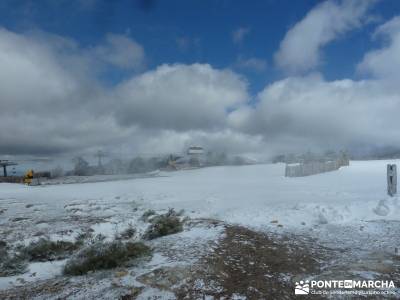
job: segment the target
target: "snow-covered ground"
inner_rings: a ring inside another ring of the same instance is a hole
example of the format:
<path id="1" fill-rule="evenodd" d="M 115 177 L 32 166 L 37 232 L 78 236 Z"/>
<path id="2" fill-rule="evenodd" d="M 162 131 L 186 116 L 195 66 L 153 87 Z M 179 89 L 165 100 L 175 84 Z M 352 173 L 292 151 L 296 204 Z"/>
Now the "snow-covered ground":
<path id="1" fill-rule="evenodd" d="M 304 222 L 309 226 L 313 224 L 345 224 L 362 220 L 399 219 L 399 206 L 396 198 L 388 198 L 386 194 L 386 161 L 374 161 L 364 162 L 352 161 L 350 167 L 344 167 L 338 171 L 306 177 L 294 178 L 283 177 L 284 165 L 280 164 L 205 168 L 185 171 L 164 173 L 162 177 L 108 182 L 30 187 L 16 184 L 1 184 L 0 196 L 2 200 L 2 207 L 9 209 L 7 215 L 25 214 L 20 208 L 25 205 L 46 206 L 46 214 L 64 214 L 64 205 L 71 205 L 79 203 L 96 203 L 109 206 L 120 203 L 122 199 L 135 202 L 149 208 L 160 209 L 171 207 L 178 209 L 184 209 L 193 217 L 211 217 L 252 226 L 263 226 L 276 219 L 285 226 L 297 228 Z"/>
<path id="2" fill-rule="evenodd" d="M 311 236 L 327 247 L 350 249 L 339 263 L 344 267 L 353 264 L 352 273 L 370 277 L 383 265 L 388 255 L 396 254 L 400 245 L 400 203 L 397 197 L 390 198 L 386 194 L 386 164 L 400 161 L 352 161 L 349 167 L 344 167 L 337 171 L 300 178 L 284 178 L 284 164 L 273 164 L 207 168 L 175 172 L 161 173 L 159 177 L 103 182 L 38 186 L 29 186 L 0 183 L 0 210 L 4 211 L 0 216 L 0 235 L 10 244 L 22 241 L 27 243 L 41 233 L 53 239 L 72 239 L 86 227 L 90 227 L 97 233 L 101 233 L 110 238 L 133 222 L 140 232 L 146 227 L 138 219 L 146 209 L 163 211 L 169 208 L 185 211 L 185 215 L 193 219 L 216 219 L 232 224 L 238 224 L 266 232 L 283 233 L 287 232 Z M 178 239 L 192 238 L 192 243 L 204 235 L 204 240 L 211 241 L 218 238 L 218 229 L 207 236 L 203 228 L 196 228 L 178 235 Z M 0 290 L 17 283 L 16 278 L 0 278 Z M 60 263 L 53 266 L 60 270 Z M 39 266 L 35 265 L 30 268 L 36 270 Z M 50 276 L 54 276 L 53 272 L 46 271 Z M 43 269 L 48 270 L 48 264 Z"/>

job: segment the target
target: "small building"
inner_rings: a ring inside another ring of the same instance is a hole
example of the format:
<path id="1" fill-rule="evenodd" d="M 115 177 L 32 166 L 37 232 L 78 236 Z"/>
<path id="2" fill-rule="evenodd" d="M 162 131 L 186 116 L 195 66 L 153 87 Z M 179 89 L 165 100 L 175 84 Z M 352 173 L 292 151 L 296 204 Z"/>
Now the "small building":
<path id="1" fill-rule="evenodd" d="M 187 155 L 192 156 L 197 156 L 204 155 L 204 149 L 202 147 L 198 146 L 193 146 L 189 147 L 187 151 Z"/>
<path id="2" fill-rule="evenodd" d="M 199 167 L 204 166 L 205 162 L 204 154 L 204 150 L 202 147 L 198 146 L 192 146 L 188 148 L 187 153 L 188 163 L 190 167 Z"/>
<path id="3" fill-rule="evenodd" d="M 205 165 L 205 152 L 203 148 L 198 146 L 191 146 L 185 151 L 183 155 L 170 155 L 168 159 L 168 167 L 171 169 L 185 169 L 196 168 L 201 167 Z"/>

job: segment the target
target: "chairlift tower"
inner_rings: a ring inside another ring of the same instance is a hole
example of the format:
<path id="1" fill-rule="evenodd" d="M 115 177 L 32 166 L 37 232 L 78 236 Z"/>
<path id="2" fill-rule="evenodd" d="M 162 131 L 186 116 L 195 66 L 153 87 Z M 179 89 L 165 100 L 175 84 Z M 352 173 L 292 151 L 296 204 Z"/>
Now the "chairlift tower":
<path id="1" fill-rule="evenodd" d="M 98 167 L 101 167 L 102 165 L 102 158 L 106 156 L 106 155 L 103 151 L 99 150 L 94 156 L 98 158 Z"/>
<path id="2" fill-rule="evenodd" d="M 4 168 L 3 169 L 3 176 L 6 177 L 7 177 L 7 167 L 10 166 L 12 166 L 19 165 L 15 162 L 14 162 L 7 160 L 0 160 L 0 167 Z"/>

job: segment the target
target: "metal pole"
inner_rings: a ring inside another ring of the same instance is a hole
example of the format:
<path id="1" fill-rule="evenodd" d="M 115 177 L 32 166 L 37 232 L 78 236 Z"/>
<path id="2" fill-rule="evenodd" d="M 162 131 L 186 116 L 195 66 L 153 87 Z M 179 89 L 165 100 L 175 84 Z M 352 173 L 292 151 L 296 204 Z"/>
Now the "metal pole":
<path id="1" fill-rule="evenodd" d="M 7 174 L 6 165 L 3 165 L 3 169 L 4 177 L 7 177 Z"/>
<path id="2" fill-rule="evenodd" d="M 389 196 L 393 197 L 397 192 L 397 168 L 395 164 L 388 164 L 387 167 L 387 191 Z"/>

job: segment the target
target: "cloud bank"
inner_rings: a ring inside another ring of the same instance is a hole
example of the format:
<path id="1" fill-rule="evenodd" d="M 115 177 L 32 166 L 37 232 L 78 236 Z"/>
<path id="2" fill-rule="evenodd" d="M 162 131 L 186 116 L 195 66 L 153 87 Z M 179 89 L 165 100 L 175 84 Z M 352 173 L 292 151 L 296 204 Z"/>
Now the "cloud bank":
<path id="1" fill-rule="evenodd" d="M 199 64 L 187 65 L 177 64 L 175 65 L 164 65 L 133 78 L 119 85 L 116 90 L 116 98 L 119 104 L 116 110 L 116 118 L 122 126 L 138 125 L 147 128 L 169 129 L 179 131 L 201 129 L 208 130 L 225 128 L 227 111 L 231 110 L 248 100 L 247 84 L 239 75 L 227 70 L 217 70 L 206 64 Z"/>
<path id="2" fill-rule="evenodd" d="M 370 80 L 354 81 L 349 79 L 333 81 L 327 81 L 317 74 L 304 77 L 291 77 L 271 84 L 258 94 L 258 105 L 254 108 L 245 107 L 233 113 L 230 117 L 230 121 L 233 126 L 244 131 L 249 134 L 258 134 L 263 135 L 266 142 L 278 151 L 288 152 L 304 151 L 316 149 L 322 150 L 331 149 L 339 150 L 345 148 L 357 151 L 361 148 L 366 147 L 395 146 L 400 147 L 400 142 L 397 138 L 400 126 L 400 121 L 397 117 L 400 108 L 399 89 L 387 82 L 383 81 Z"/>
<path id="3" fill-rule="evenodd" d="M 131 155 L 138 153 L 155 154 L 177 152 L 192 144 L 202 145 L 208 149 L 233 153 L 260 153 L 270 155 L 311 150 L 348 149 L 354 153 L 384 147 L 400 148 L 398 136 L 400 103 L 400 88 L 397 83 L 399 77 L 400 25 L 399 16 L 377 27 L 372 37 L 383 43 L 378 48 L 369 50 L 355 67 L 364 78 L 360 80 L 347 79 L 328 81 L 318 72 L 293 75 L 271 83 L 255 95 L 249 95 L 247 79 L 230 69 L 218 69 L 208 64 L 164 64 L 145 70 L 146 55 L 144 47 L 128 36 L 108 34 L 99 44 L 84 48 L 71 39 L 39 31 L 19 33 L 0 28 L 0 155 L 53 155 L 83 153 L 93 153 L 99 149 L 122 151 Z M 279 55 L 288 57 L 287 67 L 303 71 L 311 69 L 303 67 L 303 61 L 308 62 L 312 69 L 319 64 L 320 50 L 325 44 L 361 24 L 371 2 L 348 1 L 344 2 L 325 2 L 317 6 L 301 21 L 288 31 L 281 44 Z M 305 30 L 312 37 L 309 52 L 291 53 L 295 34 Z M 124 80 L 112 85 L 104 84 L 102 74 L 109 68 L 129 73 Z M 314 20 L 321 21 L 321 31 L 310 33 L 315 26 Z M 249 65 L 261 63 L 254 60 Z"/>
<path id="4" fill-rule="evenodd" d="M 53 155 L 61 153 L 71 153 L 109 147 L 125 148 L 127 152 L 163 153 L 167 151 L 181 151 L 184 146 L 193 143 L 203 143 L 215 148 L 233 147 L 233 152 L 242 147 L 237 147 L 238 143 L 253 144 L 245 134 L 231 131 L 227 126 L 227 117 L 231 111 L 248 101 L 247 84 L 246 80 L 230 70 L 218 70 L 207 64 L 182 65 L 184 64 L 164 65 L 140 74 L 134 75 L 118 85 L 106 88 L 97 78 L 102 69 L 99 65 L 105 64 L 120 68 L 135 68 L 141 64 L 145 55 L 142 47 L 126 37 L 115 35 L 108 35 L 102 44 L 84 49 L 71 40 L 41 32 L 19 34 L 1 28 L 0 33 L 0 95 L 1 102 L 0 119 L 0 154 L 10 154 Z"/>

